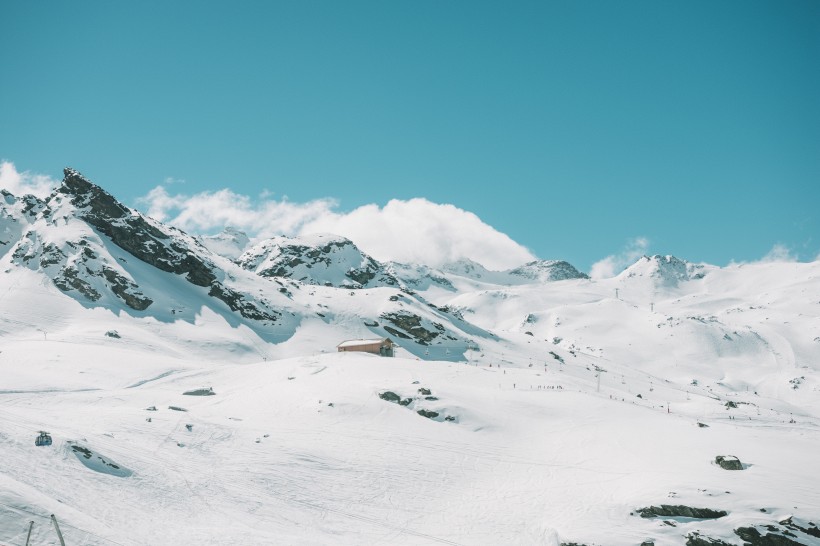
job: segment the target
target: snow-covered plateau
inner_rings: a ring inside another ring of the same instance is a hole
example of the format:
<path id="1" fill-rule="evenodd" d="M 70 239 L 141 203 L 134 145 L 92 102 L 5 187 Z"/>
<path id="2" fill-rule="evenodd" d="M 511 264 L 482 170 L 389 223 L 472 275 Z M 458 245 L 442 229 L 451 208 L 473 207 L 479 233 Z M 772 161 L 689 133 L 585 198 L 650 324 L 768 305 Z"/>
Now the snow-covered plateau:
<path id="1" fill-rule="evenodd" d="M 62 185 L 46 199 L 0 192 L 0 545 L 59 545 L 53 515 L 67 545 L 430 545 L 820 545 L 820 263 L 751 263 L 717 267 L 666 256 L 645 256 L 614 278 L 594 281 L 565 261 L 536 261 L 508 271 L 487 271 L 478 256 L 443 267 L 378 262 L 347 239 L 328 234 L 253 242 L 235 229 L 215 237 L 194 237 L 132 210 L 75 171 L 67 168 Z M 344 340 L 388 337 L 399 345 L 394 358 L 336 350 Z M 40 430 L 52 436 L 52 445 L 34 446 Z"/>

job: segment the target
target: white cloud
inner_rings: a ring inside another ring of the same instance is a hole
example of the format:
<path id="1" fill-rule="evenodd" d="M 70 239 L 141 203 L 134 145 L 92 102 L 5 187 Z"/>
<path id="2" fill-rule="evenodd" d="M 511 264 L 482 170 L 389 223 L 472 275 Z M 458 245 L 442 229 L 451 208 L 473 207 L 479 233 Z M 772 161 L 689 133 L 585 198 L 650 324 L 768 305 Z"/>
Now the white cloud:
<path id="1" fill-rule="evenodd" d="M 772 247 L 764 256 L 757 260 L 742 261 L 731 260 L 729 265 L 741 265 L 750 264 L 795 262 L 799 261 L 799 256 L 795 253 L 787 246 L 781 243 L 775 243 Z M 816 260 L 820 260 L 820 255 L 818 255 Z"/>
<path id="2" fill-rule="evenodd" d="M 406 200 L 392 200 L 383 207 L 373 204 L 360 207 L 350 212 L 337 212 L 337 202 L 331 198 L 294 204 L 286 199 L 276 200 L 266 193 L 256 199 L 225 189 L 215 192 L 203 192 L 195 195 L 171 194 L 161 185 L 139 200 L 150 216 L 193 233 L 211 233 L 227 226 L 236 227 L 259 239 L 279 235 L 291 236 L 325 232 L 344 236 L 352 240 L 366 252 L 378 259 L 423 263 L 436 266 L 462 258 L 470 258 L 492 269 L 502 269 L 520 265 L 536 258 L 530 251 L 484 222 L 474 214 L 449 204 L 439 204 L 420 198 Z"/>
<path id="3" fill-rule="evenodd" d="M 798 259 L 797 255 L 790 250 L 786 245 L 777 242 L 759 262 L 796 262 Z"/>
<path id="4" fill-rule="evenodd" d="M 209 233 L 231 226 L 238 228 L 255 237 L 269 237 L 275 235 L 294 235 L 300 233 L 300 228 L 318 217 L 330 214 L 336 202 L 329 199 L 316 200 L 305 203 L 293 203 L 285 199 L 279 201 L 263 198 L 255 200 L 246 195 L 238 194 L 228 189 L 191 195 L 178 194 L 172 195 L 162 186 L 158 186 L 138 200 L 138 204 L 147 206 L 147 214 L 155 219 L 172 224 L 186 231 L 194 233 Z"/>
<path id="5" fill-rule="evenodd" d="M 438 204 L 422 198 L 406 200 L 391 200 L 382 209 L 376 205 L 362 206 L 348 213 L 331 213 L 320 216 L 302 227 L 302 232 L 327 232 L 341 234 L 351 239 L 368 252 L 381 259 L 424 263 L 435 266 L 465 258 L 469 258 L 491 269 L 503 269 L 520 265 L 535 258 L 531 252 L 507 236 L 482 221 L 477 215 L 449 204 Z"/>
<path id="6" fill-rule="evenodd" d="M 14 195 L 19 197 L 27 194 L 32 194 L 38 197 L 45 197 L 49 195 L 54 187 L 58 185 L 57 181 L 45 175 L 33 174 L 28 171 L 18 172 L 13 162 L 5 161 L 0 161 L 0 188 L 5 189 Z"/>
<path id="7" fill-rule="evenodd" d="M 601 279 L 614 277 L 642 256 L 646 254 L 649 247 L 649 240 L 644 237 L 638 237 L 628 242 L 623 250 L 617 254 L 610 255 L 594 263 L 591 268 L 590 273 L 590 277 L 594 279 Z"/>

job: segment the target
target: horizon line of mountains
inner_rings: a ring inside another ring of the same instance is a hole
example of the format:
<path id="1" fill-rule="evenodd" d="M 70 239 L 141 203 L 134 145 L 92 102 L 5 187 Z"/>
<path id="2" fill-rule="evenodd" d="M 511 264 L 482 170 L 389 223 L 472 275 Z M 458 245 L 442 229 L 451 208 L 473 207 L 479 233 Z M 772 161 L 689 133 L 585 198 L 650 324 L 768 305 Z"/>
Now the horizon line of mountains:
<path id="1" fill-rule="evenodd" d="M 549 282 L 572 279 L 590 279 L 588 275 L 564 260 L 534 260 L 517 267 L 501 270 L 489 270 L 473 258 L 463 258 L 436 268 L 421 264 L 408 264 L 396 261 L 380 261 L 367 254 L 348 238 L 332 234 L 316 234 L 296 236 L 277 236 L 251 244 L 250 238 L 242 231 L 227 226 L 221 234 L 191 237 L 200 245 L 212 253 L 228 259 L 245 269 L 264 277 L 284 277 L 308 283 L 356 289 L 380 286 L 400 286 L 402 273 L 419 267 L 434 275 L 436 271 L 456 274 L 497 284 L 512 285 L 534 282 Z M 116 198 L 72 168 L 65 168 L 62 183 L 48 197 L 41 199 L 32 195 L 16 196 L 1 188 L 0 218 L 20 220 L 21 215 L 34 222 L 38 217 L 48 219 L 53 209 L 67 199 L 77 207 L 77 215 L 125 250 L 146 262 L 160 267 L 171 260 L 155 260 L 143 253 L 144 247 L 140 247 L 125 233 L 130 230 L 137 237 L 167 240 L 169 233 L 183 234 L 181 230 L 153 219 L 120 203 Z M 640 257 L 637 262 L 648 259 L 665 262 L 677 269 L 689 263 L 670 255 L 656 255 Z M 0 252 L 15 244 L 13 230 L 6 227 L 0 233 Z M 345 279 L 324 275 L 331 268 L 345 268 Z M 22 203 L 14 215 L 14 202 Z M 197 272 L 189 271 L 193 279 L 197 278 Z M 145 239 L 142 244 L 151 244 Z"/>
<path id="2" fill-rule="evenodd" d="M 560 282 L 599 283 L 563 260 L 538 260 L 504 271 L 491 271 L 466 258 L 440 268 L 394 262 L 380 262 L 360 250 L 350 239 L 324 234 L 295 237 L 274 237 L 250 246 L 246 236 L 233 229 L 214 237 L 195 237 L 130 208 L 73 169 L 66 168 L 61 185 L 43 200 L 31 195 L 19 197 L 0 189 L 0 268 L 5 272 L 27 270 L 47 277 L 58 290 L 86 307 L 105 307 L 113 312 L 168 321 L 183 320 L 194 323 L 203 304 L 234 326 L 245 324 L 267 339 L 283 339 L 293 335 L 304 321 L 320 320 L 329 325 L 351 327 L 350 317 L 356 316 L 358 327 L 379 335 L 391 334 L 424 346 L 456 341 L 473 344 L 477 338 L 493 339 L 496 335 L 467 321 L 459 306 L 440 303 L 466 291 L 501 291 Z M 690 263 L 671 256 L 644 256 L 614 279 L 618 282 L 633 282 L 633 278 L 645 278 L 658 287 L 673 288 L 680 283 L 701 279 L 715 267 Z M 370 303 L 342 298 L 359 294 Z"/>

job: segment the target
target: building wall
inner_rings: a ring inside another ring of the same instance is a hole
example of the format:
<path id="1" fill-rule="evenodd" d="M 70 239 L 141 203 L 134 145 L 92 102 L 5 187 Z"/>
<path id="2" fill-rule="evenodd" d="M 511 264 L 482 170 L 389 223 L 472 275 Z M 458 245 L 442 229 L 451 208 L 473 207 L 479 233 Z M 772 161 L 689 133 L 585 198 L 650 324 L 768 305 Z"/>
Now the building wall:
<path id="1" fill-rule="evenodd" d="M 339 352 L 366 352 L 370 353 L 379 354 L 381 345 L 379 342 L 374 344 L 360 345 L 355 346 L 343 347 L 339 347 Z"/>
<path id="2" fill-rule="evenodd" d="M 394 353 L 392 344 L 388 343 L 383 344 L 381 343 L 372 343 L 374 344 L 369 344 L 344 347 L 339 347 L 337 352 L 364 352 L 384 356 L 388 356 L 392 357 Z M 384 351 L 382 351 L 382 347 L 384 347 Z"/>

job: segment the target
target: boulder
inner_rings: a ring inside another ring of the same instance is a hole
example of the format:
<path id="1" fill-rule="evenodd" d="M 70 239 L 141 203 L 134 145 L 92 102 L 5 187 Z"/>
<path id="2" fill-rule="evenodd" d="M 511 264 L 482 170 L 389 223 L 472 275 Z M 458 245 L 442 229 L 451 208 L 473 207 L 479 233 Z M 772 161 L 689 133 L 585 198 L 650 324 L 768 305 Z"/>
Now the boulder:
<path id="1" fill-rule="evenodd" d="M 729 515 L 726 511 L 703 508 L 696 508 L 683 505 L 661 505 L 659 506 L 652 506 L 645 508 L 641 508 L 635 511 L 643 518 L 662 517 L 683 517 L 699 519 L 717 519 Z"/>
<path id="2" fill-rule="evenodd" d="M 383 400 L 390 402 L 398 403 L 401 399 L 399 395 L 391 391 L 386 391 L 378 395 Z"/>
<path id="3" fill-rule="evenodd" d="M 729 455 L 718 455 L 715 459 L 715 463 L 719 465 L 722 468 L 728 470 L 743 470 L 744 468 L 742 463 L 737 457 Z"/>
<path id="4" fill-rule="evenodd" d="M 762 534 L 753 527 L 741 527 L 734 530 L 734 533 L 743 540 L 745 544 L 752 546 L 800 546 L 804 544 L 791 539 L 783 535 L 770 533 Z"/>
<path id="5" fill-rule="evenodd" d="M 687 535 L 685 545 L 688 546 L 733 546 L 733 545 L 724 541 L 704 536 L 696 532 L 694 532 Z"/>

